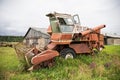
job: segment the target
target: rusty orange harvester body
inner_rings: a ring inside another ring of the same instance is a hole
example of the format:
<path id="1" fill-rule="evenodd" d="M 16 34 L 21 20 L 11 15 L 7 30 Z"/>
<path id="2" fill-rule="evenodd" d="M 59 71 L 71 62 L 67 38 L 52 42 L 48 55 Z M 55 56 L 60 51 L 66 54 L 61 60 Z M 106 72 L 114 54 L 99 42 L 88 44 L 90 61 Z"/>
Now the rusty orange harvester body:
<path id="1" fill-rule="evenodd" d="M 29 55 L 31 55 L 31 51 L 33 55 L 30 59 L 30 64 L 32 64 L 34 66 L 42 64 L 46 65 L 45 64 L 49 65 L 52 62 L 48 60 L 52 60 L 54 57 L 59 56 L 60 56 L 66 59 L 69 58 L 74 58 L 78 54 L 86 53 L 93 54 L 94 50 L 100 51 L 104 46 L 104 37 L 101 33 L 101 29 L 105 27 L 105 25 L 100 25 L 93 28 L 90 28 L 82 26 L 80 24 L 79 16 L 77 15 L 72 16 L 68 14 L 64 14 L 58 13 L 54 12 L 56 13 L 50 13 L 45 16 L 48 16 L 50 21 L 50 26 L 48 28 L 48 33 L 51 37 L 50 43 L 47 45 L 46 46 L 43 51 L 40 51 L 35 48 L 27 53 L 26 54 L 26 62 L 27 60 Z"/>

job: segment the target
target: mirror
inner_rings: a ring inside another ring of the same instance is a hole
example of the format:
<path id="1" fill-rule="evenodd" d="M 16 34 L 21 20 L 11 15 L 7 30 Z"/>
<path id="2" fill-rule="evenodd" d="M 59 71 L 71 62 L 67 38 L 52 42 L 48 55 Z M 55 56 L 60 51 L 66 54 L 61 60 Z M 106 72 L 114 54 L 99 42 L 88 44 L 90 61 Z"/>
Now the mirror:
<path id="1" fill-rule="evenodd" d="M 80 24 L 79 16 L 77 14 L 73 16 L 74 23 L 76 24 Z"/>

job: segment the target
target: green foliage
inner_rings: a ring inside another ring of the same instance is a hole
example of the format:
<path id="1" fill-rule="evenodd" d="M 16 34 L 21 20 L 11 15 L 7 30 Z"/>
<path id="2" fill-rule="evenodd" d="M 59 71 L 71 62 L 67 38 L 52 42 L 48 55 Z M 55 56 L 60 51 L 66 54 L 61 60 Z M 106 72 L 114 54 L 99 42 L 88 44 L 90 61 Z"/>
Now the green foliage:
<path id="1" fill-rule="evenodd" d="M 119 80 L 120 78 L 120 46 L 106 46 L 104 50 L 101 52 L 97 54 L 92 56 L 93 55 L 78 55 L 77 58 L 73 59 L 70 59 L 66 60 L 60 57 L 58 57 L 56 58 L 56 62 L 55 66 L 54 66 L 50 68 L 44 68 L 37 70 L 36 70 L 32 72 L 22 72 L 22 65 L 18 60 L 17 55 L 16 57 L 15 52 L 13 48 L 6 47 L 1 47 L 0 50 L 0 72 L 0 80 L 35 80 Z"/>
<path id="2" fill-rule="evenodd" d="M 23 36 L 0 36 L 0 42 L 19 42 L 23 40 Z"/>
<path id="3" fill-rule="evenodd" d="M 116 54 L 120 53 L 120 45 L 116 45 L 112 46 L 114 45 L 108 45 L 110 46 L 105 46 L 105 47 L 104 51 L 108 53 L 109 54 Z"/>
<path id="4" fill-rule="evenodd" d="M 19 64 L 19 62 L 16 55 L 14 54 L 15 52 L 13 48 L 7 47 L 1 47 L 0 50 L 0 75 L 3 75 L 1 76 L 0 76 L 0 80 L 2 80 L 1 77 L 3 77 L 4 79 L 3 80 L 7 78 L 9 75 L 10 74 L 11 74 L 17 71 L 16 67 L 17 68 Z"/>

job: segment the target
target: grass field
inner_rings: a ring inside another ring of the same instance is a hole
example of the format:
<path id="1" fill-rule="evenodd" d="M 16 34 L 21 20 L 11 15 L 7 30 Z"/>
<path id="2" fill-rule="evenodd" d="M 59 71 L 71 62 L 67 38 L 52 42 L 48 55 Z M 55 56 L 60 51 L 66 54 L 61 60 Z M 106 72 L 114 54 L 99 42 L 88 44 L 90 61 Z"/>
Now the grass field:
<path id="1" fill-rule="evenodd" d="M 54 66 L 50 68 L 43 68 L 36 71 L 30 72 L 22 72 L 22 69 L 21 64 L 19 61 L 13 48 L 7 47 L 0 47 L 0 80 L 120 80 L 120 46 L 106 46 L 106 48 L 100 53 L 93 56 L 89 55 L 80 55 L 76 57 L 78 58 L 73 59 L 65 60 L 61 58 L 56 58 L 56 62 L 55 66 Z"/>

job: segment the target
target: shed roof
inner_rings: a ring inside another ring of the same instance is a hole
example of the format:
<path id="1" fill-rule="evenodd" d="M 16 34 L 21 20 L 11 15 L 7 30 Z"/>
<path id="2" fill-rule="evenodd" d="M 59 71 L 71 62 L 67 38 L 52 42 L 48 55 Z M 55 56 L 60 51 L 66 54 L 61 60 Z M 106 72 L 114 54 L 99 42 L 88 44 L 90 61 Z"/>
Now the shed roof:
<path id="1" fill-rule="evenodd" d="M 110 34 L 105 34 L 105 37 L 112 38 L 119 38 L 120 40 L 120 35 Z"/>
<path id="2" fill-rule="evenodd" d="M 31 29 L 35 29 L 34 30 L 42 32 L 42 33 L 46 33 L 47 35 L 47 28 L 41 28 L 35 27 L 31 27 Z"/>
<path id="3" fill-rule="evenodd" d="M 40 32 L 48 36 L 50 35 L 47 33 L 47 28 L 42 28 L 34 27 L 30 27 L 26 33 L 24 37 L 24 39 L 32 28 L 34 30 Z"/>

